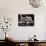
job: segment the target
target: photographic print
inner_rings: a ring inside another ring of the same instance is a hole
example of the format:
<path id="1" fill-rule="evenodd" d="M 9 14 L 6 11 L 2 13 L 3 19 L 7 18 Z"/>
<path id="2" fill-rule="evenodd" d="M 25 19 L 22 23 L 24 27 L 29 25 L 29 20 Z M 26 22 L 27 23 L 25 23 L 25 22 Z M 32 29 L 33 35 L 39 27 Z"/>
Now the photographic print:
<path id="1" fill-rule="evenodd" d="M 18 26 L 34 26 L 34 14 L 18 14 Z"/>

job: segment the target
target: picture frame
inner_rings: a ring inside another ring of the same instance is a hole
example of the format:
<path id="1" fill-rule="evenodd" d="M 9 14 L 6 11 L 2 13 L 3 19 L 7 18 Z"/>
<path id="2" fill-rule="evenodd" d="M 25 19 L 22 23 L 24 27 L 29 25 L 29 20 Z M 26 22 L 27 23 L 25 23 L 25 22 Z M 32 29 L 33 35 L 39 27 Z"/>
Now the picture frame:
<path id="1" fill-rule="evenodd" d="M 18 26 L 34 26 L 34 14 L 18 14 Z"/>

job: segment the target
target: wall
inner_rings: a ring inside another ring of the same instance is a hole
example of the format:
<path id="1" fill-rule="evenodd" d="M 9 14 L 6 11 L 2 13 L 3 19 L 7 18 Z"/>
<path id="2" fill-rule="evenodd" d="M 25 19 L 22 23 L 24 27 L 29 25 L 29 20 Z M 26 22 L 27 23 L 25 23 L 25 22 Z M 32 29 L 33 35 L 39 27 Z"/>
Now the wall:
<path id="1" fill-rule="evenodd" d="M 13 19 L 12 25 L 10 31 L 7 32 L 11 34 L 9 35 L 11 35 L 15 38 L 14 39 L 16 38 L 18 40 L 26 40 L 30 38 L 28 37 L 32 37 L 35 33 L 36 34 L 38 39 L 41 40 L 46 40 L 45 35 L 46 34 L 45 31 L 46 33 L 45 28 L 45 18 L 46 12 L 45 14 L 46 10 L 46 7 L 43 3 L 43 7 L 38 8 L 34 8 L 31 6 L 30 5 L 28 0 L 0 0 L 0 20 L 2 16 L 3 18 L 4 16 L 8 17 L 12 17 Z M 35 26 L 34 26 L 30 27 L 32 26 L 28 27 L 19 27 L 18 24 L 18 14 L 34 14 L 35 18 Z M 2 32 L 4 35 L 3 31 L 0 31 L 0 35 L 2 35 Z M 4 37 L 0 36 L 0 39 L 4 39 Z"/>

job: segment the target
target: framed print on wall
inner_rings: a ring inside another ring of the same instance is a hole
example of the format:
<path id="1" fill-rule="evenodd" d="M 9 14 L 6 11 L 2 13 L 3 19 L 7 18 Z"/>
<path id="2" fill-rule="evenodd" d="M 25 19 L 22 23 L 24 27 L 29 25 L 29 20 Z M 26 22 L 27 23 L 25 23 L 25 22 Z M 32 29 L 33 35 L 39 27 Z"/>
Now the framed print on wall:
<path id="1" fill-rule="evenodd" d="M 34 26 L 34 14 L 18 14 L 18 26 Z"/>

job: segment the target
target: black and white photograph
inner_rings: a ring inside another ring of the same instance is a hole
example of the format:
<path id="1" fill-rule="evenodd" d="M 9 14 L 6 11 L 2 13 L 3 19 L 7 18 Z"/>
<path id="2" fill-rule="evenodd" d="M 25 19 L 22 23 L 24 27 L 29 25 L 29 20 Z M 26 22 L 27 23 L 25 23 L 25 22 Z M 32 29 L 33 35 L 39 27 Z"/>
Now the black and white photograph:
<path id="1" fill-rule="evenodd" d="M 18 26 L 34 26 L 34 14 L 18 14 Z"/>

